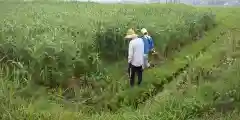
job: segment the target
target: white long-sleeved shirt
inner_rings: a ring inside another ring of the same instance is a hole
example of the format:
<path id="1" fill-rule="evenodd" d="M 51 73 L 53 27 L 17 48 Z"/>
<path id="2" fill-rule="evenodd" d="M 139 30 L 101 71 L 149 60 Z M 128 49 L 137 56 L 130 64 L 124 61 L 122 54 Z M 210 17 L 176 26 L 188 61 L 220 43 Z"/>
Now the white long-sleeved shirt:
<path id="1" fill-rule="evenodd" d="M 131 40 L 129 44 L 128 53 L 128 63 L 130 63 L 135 66 L 138 67 L 143 65 L 144 63 L 144 43 L 142 39 L 140 38 L 136 38 L 132 40 Z"/>

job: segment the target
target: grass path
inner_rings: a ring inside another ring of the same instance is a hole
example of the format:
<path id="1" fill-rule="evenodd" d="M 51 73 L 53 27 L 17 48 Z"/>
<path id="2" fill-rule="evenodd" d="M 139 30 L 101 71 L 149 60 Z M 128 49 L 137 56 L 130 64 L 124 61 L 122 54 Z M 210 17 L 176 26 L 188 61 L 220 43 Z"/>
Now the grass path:
<path id="1" fill-rule="evenodd" d="M 183 79 L 181 77 L 189 75 L 192 69 L 196 68 L 204 68 L 205 73 L 212 73 L 212 71 L 217 72 L 218 68 L 221 64 L 226 62 L 225 56 L 229 57 L 230 52 L 228 46 L 234 43 L 226 44 L 226 41 L 232 41 L 229 39 L 234 39 L 239 32 L 233 31 L 232 32 L 232 28 L 237 26 L 233 24 L 233 20 L 226 21 L 223 16 L 217 18 L 221 24 L 215 29 L 209 32 L 208 35 L 211 35 L 202 40 L 218 38 L 220 39 L 212 45 L 210 44 L 208 48 L 205 53 L 201 54 L 199 58 L 191 62 L 188 69 L 186 69 L 187 73 L 183 73 L 178 76 L 174 81 L 170 82 L 170 84 L 166 84 L 166 89 L 162 92 L 158 94 L 154 97 L 146 102 L 146 104 L 141 105 L 142 107 L 134 112 L 128 111 L 124 108 L 122 111 L 123 116 L 120 117 L 118 113 L 116 116 L 109 115 L 109 119 L 116 118 L 117 115 L 119 119 L 149 119 L 153 120 L 162 118 L 165 119 L 169 119 L 174 117 L 182 117 L 182 119 L 185 117 L 191 117 L 191 111 L 191 110 L 186 110 L 185 113 L 180 113 L 184 116 L 180 116 L 179 112 L 176 112 L 181 108 L 176 108 L 181 106 L 181 104 L 187 103 L 186 99 L 190 99 L 194 96 L 199 96 L 198 101 L 202 105 L 209 101 L 203 99 L 206 99 L 202 96 L 201 90 L 204 88 L 208 88 L 214 85 L 214 80 L 213 83 L 206 83 L 200 80 L 200 86 L 196 88 L 200 90 L 198 91 L 194 88 L 190 88 L 195 86 L 192 84 L 186 88 L 188 95 L 181 95 L 181 92 L 178 91 L 176 86 L 179 81 Z M 164 74 L 162 70 L 164 68 L 169 68 L 169 66 L 173 65 L 180 65 L 178 64 L 174 64 L 174 61 L 180 58 L 184 59 L 184 52 L 180 52 L 180 53 L 176 55 L 176 59 L 160 67 L 149 70 L 146 74 L 150 74 L 150 75 L 154 72 L 158 71 L 160 73 Z M 194 53 L 193 48 L 199 48 L 197 43 L 190 46 L 186 47 L 182 50 L 185 51 L 188 56 L 191 56 L 191 53 Z M 210 79 L 206 77 L 213 77 L 209 74 L 199 80 Z M 170 105 L 173 104 L 178 102 L 179 106 Z M 217 86 L 215 86 L 215 91 L 222 89 L 216 89 Z M 224 33 L 225 31 L 225 35 L 217 36 Z M 218 85 L 223 83 L 218 81 Z M 195 104 L 189 104 L 190 107 Z M 211 96 L 208 100 L 212 100 Z M 102 117 L 106 118 L 106 114 Z M 179 101 L 184 102 L 179 104 Z M 172 69 L 176 68 L 178 67 L 174 67 Z M 192 77 L 188 79 L 193 79 Z M 231 16 L 231 14 L 227 16 Z M 228 73 L 224 73 L 224 75 Z M 186 113 L 189 112 L 190 111 L 190 113 Z M 232 46 L 235 47 L 237 46 Z M 181 56 L 183 57 L 178 57 Z M 200 71 L 195 71 L 198 72 Z M 135 94 L 130 94 L 133 95 Z"/>
<path id="2" fill-rule="evenodd" d="M 212 86 L 216 91 L 221 91 L 222 89 L 217 86 L 214 86 L 214 82 L 216 82 L 215 80 L 213 81 L 205 81 L 208 80 L 212 80 L 211 77 L 213 77 L 213 79 L 217 77 L 221 78 L 221 74 L 220 76 L 211 76 L 213 71 L 218 71 L 218 67 L 222 64 L 230 64 L 227 58 L 228 57 L 234 57 L 230 55 L 232 55 L 236 52 L 236 48 L 240 47 L 235 43 L 239 41 L 239 35 L 240 31 L 232 30 L 230 26 L 235 26 L 232 24 L 223 24 L 225 27 L 226 33 L 227 31 L 226 35 L 222 36 L 219 41 L 210 46 L 206 52 L 201 55 L 202 56 L 197 59 L 191 63 L 189 69 L 180 75 L 173 81 L 170 84 L 166 85 L 166 89 L 161 93 L 152 99 L 154 100 L 148 101 L 148 102 L 144 108 L 144 113 L 156 114 L 156 112 L 165 111 L 157 117 L 155 118 L 168 117 L 164 119 L 166 119 L 172 116 L 174 116 L 174 114 L 166 114 L 166 112 L 170 112 L 176 110 L 176 106 L 173 106 L 173 108 L 165 109 L 172 105 L 170 104 L 168 98 L 173 98 L 170 96 L 182 96 L 179 98 L 186 99 L 189 97 L 194 96 L 202 97 L 202 102 L 210 102 L 206 100 L 203 100 L 209 97 L 211 97 L 207 99 L 213 100 L 214 99 L 212 95 L 206 96 L 198 96 L 203 86 L 208 85 Z M 189 80 L 184 84 L 190 84 L 185 86 L 185 91 L 184 95 L 180 95 L 183 93 L 177 89 L 178 83 L 183 81 L 184 80 Z M 226 76 L 226 75 L 230 78 L 229 74 L 230 70 L 229 72 L 222 72 L 222 76 Z M 200 80 L 198 81 L 198 85 L 191 83 L 194 80 Z M 203 75 L 202 72 L 209 73 L 208 75 Z M 220 84 L 224 84 L 222 82 L 216 81 Z M 203 71 L 198 71 L 200 67 Z M 178 119 L 184 119 L 179 117 L 178 115 Z M 197 77 L 203 77 L 201 78 L 195 78 Z M 231 75 L 235 75 L 236 73 L 235 74 L 231 74 Z M 189 112 L 190 111 L 185 111 L 185 112 Z M 225 68 L 221 68 L 222 70 Z M 183 113 L 180 114 L 184 114 L 184 110 Z M 193 76 L 190 75 L 193 74 Z M 150 112 L 153 111 L 153 113 Z M 172 113 L 176 113 L 176 111 L 175 112 Z M 180 103 L 183 104 L 185 103 Z"/>
<path id="3" fill-rule="evenodd" d="M 116 101 L 110 102 L 111 107 L 112 106 L 117 103 L 119 103 L 119 99 L 121 99 L 124 104 L 137 106 L 145 101 L 155 95 L 163 89 L 163 85 L 166 84 L 172 80 L 179 74 L 187 68 L 189 64 L 195 60 L 199 55 L 199 54 L 207 49 L 211 44 L 217 40 L 217 37 L 219 37 L 221 32 L 221 26 L 218 26 L 218 27 L 212 30 L 207 34 L 205 38 L 183 48 L 182 51 L 176 54 L 175 55 L 173 60 L 169 60 L 165 62 L 162 66 L 155 68 L 150 69 L 145 71 L 144 74 L 144 80 L 141 86 L 142 87 L 137 87 L 133 90 L 128 88 L 123 91 L 121 91 L 112 99 Z M 125 98 L 120 98 L 125 95 Z M 113 106 L 117 108 L 120 106 Z"/>
<path id="4" fill-rule="evenodd" d="M 205 71 L 210 71 L 214 74 L 218 74 L 219 80 L 222 77 L 231 77 L 228 75 L 235 75 L 236 71 L 231 74 L 229 74 L 233 68 L 237 64 L 225 65 L 226 61 L 222 61 L 226 56 L 230 55 L 233 51 L 231 51 L 232 46 L 229 46 L 229 44 L 226 44 L 226 41 L 231 41 L 227 39 L 232 39 L 234 37 L 228 38 L 230 34 L 226 33 L 224 36 L 220 37 L 219 41 L 213 44 L 197 59 L 190 64 L 188 69 L 186 69 L 186 73 L 183 73 L 180 75 L 173 81 L 169 84 L 166 84 L 166 89 L 151 99 L 139 109 L 133 111 L 130 109 L 122 109 L 122 112 L 113 115 L 109 113 L 104 113 L 104 115 L 98 115 L 92 118 L 93 119 L 119 119 L 123 120 L 132 119 L 150 120 L 167 119 L 180 119 L 178 120 L 195 118 L 199 114 L 204 114 L 204 110 L 212 106 L 211 105 L 214 100 L 214 96 L 210 95 L 216 91 L 221 91 L 228 88 L 229 86 L 224 88 L 220 88 L 215 84 L 220 85 L 224 84 L 222 80 L 212 81 L 207 81 L 213 79 L 210 77 L 217 78 L 210 75 L 206 75 L 199 79 L 200 83 L 197 87 L 194 83 L 191 83 L 194 78 L 188 76 L 195 75 L 197 71 L 191 73 L 191 70 L 196 69 L 200 67 L 205 69 Z M 179 81 L 181 81 L 183 76 L 189 77 L 187 82 L 189 85 L 183 89 L 186 91 L 183 95 L 182 92 L 177 89 L 177 85 Z M 235 36 L 238 33 L 234 32 Z M 224 29 L 229 30 L 228 27 Z M 221 70 L 220 74 L 218 69 Z M 208 94 L 202 94 L 206 92 Z"/>
<path id="5" fill-rule="evenodd" d="M 167 84 L 177 77 L 182 72 L 190 66 L 188 65 L 192 63 L 204 52 L 205 52 L 208 47 L 209 47 L 221 37 L 231 25 L 232 24 L 225 24 L 225 19 L 223 16 L 219 16 L 221 17 L 218 17 L 218 21 L 219 25 L 215 28 L 214 29 L 207 32 L 205 38 L 194 43 L 186 46 L 181 50 L 181 52 L 175 54 L 173 60 L 169 60 L 165 61 L 165 63 L 159 67 L 151 69 L 148 70 L 144 72 L 144 79 L 143 83 L 141 87 L 137 87 L 133 89 L 129 89 L 128 84 L 128 78 L 119 76 L 115 78 L 120 79 L 117 84 L 116 86 L 121 86 L 121 87 L 120 91 L 116 91 L 111 99 L 108 98 L 108 102 L 105 102 L 104 105 L 113 110 L 117 110 L 122 106 L 126 106 L 124 105 L 130 106 L 137 107 L 142 104 L 146 101 L 160 92 L 164 89 L 164 84 Z"/>

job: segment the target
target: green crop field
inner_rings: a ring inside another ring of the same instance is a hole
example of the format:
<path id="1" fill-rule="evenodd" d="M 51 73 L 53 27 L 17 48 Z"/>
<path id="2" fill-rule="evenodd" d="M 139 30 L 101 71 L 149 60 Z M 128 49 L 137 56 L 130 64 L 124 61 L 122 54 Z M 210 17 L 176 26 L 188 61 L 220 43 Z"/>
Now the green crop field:
<path id="1" fill-rule="evenodd" d="M 24 2 L 20 0 L 12 0 L 8 1 L 0 0 L 0 86 L 0 113 L 3 120 L 73 120 L 77 119 L 96 120 L 175 120 L 230 119 L 239 117 L 240 89 L 239 75 L 240 67 L 240 27 L 239 18 L 240 8 L 204 7 L 195 7 L 182 4 L 141 4 L 135 5 L 84 3 L 72 2 L 60 2 L 48 0 L 44 1 Z M 156 49 L 162 58 L 155 61 L 158 65 L 151 69 L 145 70 L 143 76 L 143 82 L 141 86 L 130 88 L 129 81 L 126 75 L 128 42 L 124 39 L 127 29 L 132 28 L 139 34 L 142 27 L 146 27 L 154 40 Z"/>

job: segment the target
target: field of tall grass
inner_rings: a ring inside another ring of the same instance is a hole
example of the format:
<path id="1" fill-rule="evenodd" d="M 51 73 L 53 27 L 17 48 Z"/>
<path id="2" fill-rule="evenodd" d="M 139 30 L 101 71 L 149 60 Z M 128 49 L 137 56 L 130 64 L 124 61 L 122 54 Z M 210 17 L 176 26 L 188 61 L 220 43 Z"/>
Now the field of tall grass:
<path id="1" fill-rule="evenodd" d="M 102 4 L 67 2 L 16 2 L 1 2 L 0 7 L 0 57 L 1 78 L 0 98 L 2 102 L 0 107 L 1 119 L 7 120 L 18 119 L 27 119 L 31 120 L 44 119 L 106 119 L 145 119 L 153 120 L 158 119 L 193 119 L 197 117 L 201 119 L 210 114 L 218 112 L 219 104 L 226 100 L 233 100 L 232 104 L 238 104 L 239 98 L 237 77 L 239 69 L 238 51 L 240 26 L 237 22 L 240 18 L 235 16 L 240 12 L 240 8 L 197 8 L 181 4 L 170 4 L 164 5 L 158 4 L 138 5 Z M 128 79 L 125 75 L 128 42 L 123 39 L 127 29 L 132 28 L 140 35 L 139 29 L 143 27 L 147 28 L 154 39 L 156 49 L 163 58 L 160 65 L 144 72 L 144 80 L 142 86 L 130 89 Z"/>

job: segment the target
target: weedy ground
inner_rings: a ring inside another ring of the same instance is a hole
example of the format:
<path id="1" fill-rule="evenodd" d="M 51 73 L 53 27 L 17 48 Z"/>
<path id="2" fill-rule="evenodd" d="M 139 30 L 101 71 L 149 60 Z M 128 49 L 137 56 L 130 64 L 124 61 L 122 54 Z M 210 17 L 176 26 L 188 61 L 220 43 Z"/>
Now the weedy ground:
<path id="1" fill-rule="evenodd" d="M 137 119 L 146 120 L 153 120 L 218 119 L 226 119 L 239 118 L 239 101 L 240 97 L 239 78 L 240 53 L 239 49 L 240 17 L 236 16 L 240 13 L 240 8 L 202 7 L 198 8 L 184 5 L 161 5 L 157 4 L 143 5 L 126 5 L 112 4 L 106 5 L 90 3 L 58 2 L 41 1 L 24 3 L 19 1 L 2 1 L 0 5 L 1 26 L 0 43 L 1 67 L 0 107 L 1 119 L 6 120 L 21 119 L 36 120 L 40 119 L 63 120 L 87 119 L 92 120 L 126 120 L 133 120 Z M 162 58 L 160 66 L 144 71 L 144 81 L 142 86 L 130 89 L 125 74 L 126 65 L 125 60 L 128 42 L 123 40 L 126 30 L 132 26 L 138 33 L 141 27 L 148 28 L 155 41 L 157 51 Z"/>

